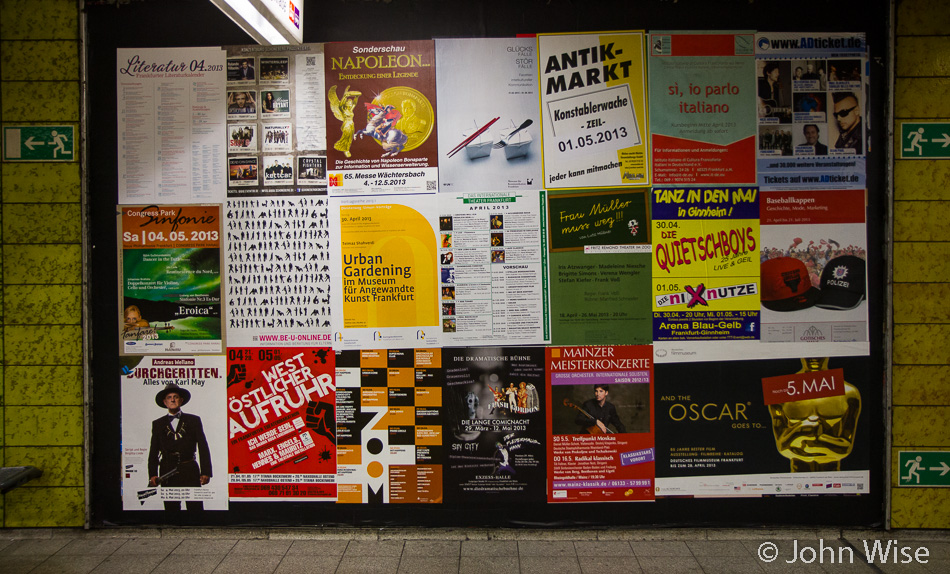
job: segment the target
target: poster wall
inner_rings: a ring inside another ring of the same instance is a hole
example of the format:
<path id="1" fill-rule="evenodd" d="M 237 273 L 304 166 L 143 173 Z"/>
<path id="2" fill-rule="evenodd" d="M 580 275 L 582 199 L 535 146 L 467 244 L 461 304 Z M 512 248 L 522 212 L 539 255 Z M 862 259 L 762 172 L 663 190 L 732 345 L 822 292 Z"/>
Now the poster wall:
<path id="1" fill-rule="evenodd" d="M 118 204 L 150 203 L 201 203 L 222 201 L 226 187 L 225 164 L 227 156 L 225 115 L 219 104 L 225 99 L 225 53 L 220 47 L 203 48 L 117 49 L 117 80 Z"/>
<path id="2" fill-rule="evenodd" d="M 228 370 L 227 383 L 229 496 L 233 500 L 304 500 L 333 501 L 336 497 L 336 427 L 335 420 L 336 404 L 333 351 L 328 347 L 261 348 L 232 347 L 227 350 Z"/>
<path id="3" fill-rule="evenodd" d="M 443 499 L 444 438 L 441 349 L 381 349 L 356 351 L 338 351 L 336 372 L 338 417 L 337 422 L 338 486 L 340 503 L 441 503 Z"/>
<path id="4" fill-rule="evenodd" d="M 736 33 L 654 32 L 649 35 L 650 117 L 654 184 L 700 184 L 707 185 L 749 183 L 755 182 L 755 120 L 749 112 L 755 104 L 755 93 L 750 79 L 754 66 L 753 33 Z"/>
<path id="5" fill-rule="evenodd" d="M 652 501 L 654 497 L 654 418 L 652 414 L 653 381 L 652 348 L 648 346 L 589 346 L 585 347 L 546 347 L 547 374 L 549 386 L 548 401 L 548 502 L 597 502 Z"/>
<path id="6" fill-rule="evenodd" d="M 127 510 L 164 510 L 168 513 L 228 509 L 227 470 L 227 425 L 222 405 L 225 401 L 225 356 L 193 356 L 179 355 L 172 357 L 137 357 L 128 359 L 121 381 L 122 459 L 122 509 Z"/>
<path id="7" fill-rule="evenodd" d="M 438 178 L 438 157 L 434 43 L 430 41 L 377 42 L 338 42 L 325 45 L 325 54 L 327 118 L 334 117 L 327 124 L 329 191 L 333 196 L 423 193 L 436 193 Z"/>
<path id="8" fill-rule="evenodd" d="M 646 93 L 646 69 L 643 34 L 636 32 L 561 34 L 543 34 L 538 36 L 538 55 L 540 70 L 540 95 L 544 159 L 544 186 L 549 189 L 604 187 L 623 185 L 647 185 L 651 184 Z"/>
<path id="9" fill-rule="evenodd" d="M 119 314 L 120 354 L 221 353 L 223 342 L 221 299 L 221 228 L 220 205 L 149 205 L 145 206 L 119 206 L 117 215 L 120 241 L 119 255 L 121 296 Z"/>
<path id="10" fill-rule="evenodd" d="M 445 103 L 439 118 L 439 171 L 440 191 L 456 192 L 498 190 L 529 190 L 542 188 L 542 170 L 538 92 L 537 46 L 534 38 L 474 38 L 470 39 L 435 39 L 438 100 Z"/>

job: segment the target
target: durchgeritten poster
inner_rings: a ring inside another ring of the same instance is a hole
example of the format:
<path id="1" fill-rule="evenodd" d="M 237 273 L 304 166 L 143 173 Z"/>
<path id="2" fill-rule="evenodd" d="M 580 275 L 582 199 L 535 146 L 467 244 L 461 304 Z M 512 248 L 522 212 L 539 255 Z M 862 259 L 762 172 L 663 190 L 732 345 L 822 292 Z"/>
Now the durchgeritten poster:
<path id="1" fill-rule="evenodd" d="M 440 341 L 438 241 L 437 220 L 438 207 L 434 196 L 416 195 L 331 198 L 330 213 L 332 266 L 331 324 L 333 328 L 333 345 L 335 349 L 429 347 L 438 346 Z"/>
<path id="2" fill-rule="evenodd" d="M 472 38 L 468 39 L 436 39 L 437 83 L 439 100 L 448 103 L 440 109 L 439 126 L 440 164 L 439 171 L 440 190 L 448 192 L 539 189 L 543 187 L 538 90 L 537 46 L 534 38 Z"/>
<path id="3" fill-rule="evenodd" d="M 643 47 L 644 35 L 640 32 L 595 33 L 539 35 L 540 93 L 544 156 L 544 187 L 549 189 L 602 187 L 624 185 L 647 185 L 651 183 L 646 94 L 646 70 Z"/>
<path id="4" fill-rule="evenodd" d="M 120 285 L 121 295 L 119 313 L 120 353 L 124 355 L 194 353 L 218 353 L 222 351 L 223 337 L 221 299 L 221 228 L 220 205 L 149 205 L 145 206 L 120 206 L 118 210 Z"/>
<path id="5" fill-rule="evenodd" d="M 317 500 L 332 501 L 336 499 L 336 436 L 334 366 L 334 352 L 328 347 L 305 347 L 259 348 L 228 348 L 227 386 L 229 497 L 236 500 Z"/>
<path id="6" fill-rule="evenodd" d="M 333 43 L 325 45 L 325 57 L 329 190 L 331 195 L 375 195 L 437 192 L 438 176 L 434 42 L 429 41 Z"/>

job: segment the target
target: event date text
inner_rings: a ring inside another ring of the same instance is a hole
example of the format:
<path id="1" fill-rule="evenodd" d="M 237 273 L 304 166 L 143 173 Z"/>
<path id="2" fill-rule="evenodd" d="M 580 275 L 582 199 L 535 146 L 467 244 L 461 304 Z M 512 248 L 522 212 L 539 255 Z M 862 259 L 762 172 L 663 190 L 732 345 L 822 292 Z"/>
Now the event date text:
<path id="1" fill-rule="evenodd" d="M 626 127 L 621 127 L 576 137 L 575 139 L 567 139 L 558 142 L 558 148 L 560 152 L 564 152 L 609 142 L 615 140 L 626 138 L 628 134 Z"/>

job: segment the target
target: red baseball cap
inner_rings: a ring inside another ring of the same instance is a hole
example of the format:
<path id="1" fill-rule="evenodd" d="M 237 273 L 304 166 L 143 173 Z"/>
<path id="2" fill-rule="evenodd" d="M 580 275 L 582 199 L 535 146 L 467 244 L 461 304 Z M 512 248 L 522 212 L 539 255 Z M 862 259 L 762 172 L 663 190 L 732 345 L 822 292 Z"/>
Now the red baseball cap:
<path id="1" fill-rule="evenodd" d="M 805 309 L 813 306 L 821 295 L 820 290 L 812 286 L 806 266 L 802 261 L 791 257 L 780 257 L 765 261 L 761 265 L 761 301 L 763 306 L 771 310 L 785 312 Z"/>

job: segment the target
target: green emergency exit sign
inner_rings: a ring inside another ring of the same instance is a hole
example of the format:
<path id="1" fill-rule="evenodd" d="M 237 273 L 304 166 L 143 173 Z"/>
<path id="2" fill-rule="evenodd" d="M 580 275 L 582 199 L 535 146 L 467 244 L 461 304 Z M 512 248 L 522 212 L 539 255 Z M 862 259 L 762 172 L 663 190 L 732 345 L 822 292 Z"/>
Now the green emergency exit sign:
<path id="1" fill-rule="evenodd" d="M 950 158 L 950 122 L 900 122 L 900 143 L 898 147 L 900 159 L 943 159 Z"/>
<path id="2" fill-rule="evenodd" d="M 922 487 L 950 487 L 950 451 L 899 451 L 899 486 Z"/>
<path id="3" fill-rule="evenodd" d="M 10 162 L 25 161 L 70 162 L 77 160 L 75 132 L 75 126 L 32 126 L 4 126 L 3 131 L 3 160 Z"/>

